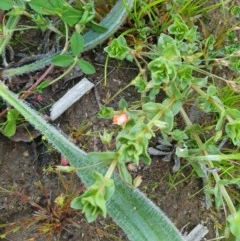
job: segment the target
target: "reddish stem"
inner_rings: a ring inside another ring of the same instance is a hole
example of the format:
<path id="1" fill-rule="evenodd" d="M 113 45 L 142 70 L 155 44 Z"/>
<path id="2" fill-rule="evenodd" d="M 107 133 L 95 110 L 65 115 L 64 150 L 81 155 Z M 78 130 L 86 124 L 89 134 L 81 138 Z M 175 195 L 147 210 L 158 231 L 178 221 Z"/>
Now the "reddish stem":
<path id="1" fill-rule="evenodd" d="M 50 65 L 47 69 L 34 84 L 26 91 L 19 97 L 22 99 L 26 99 L 29 95 L 33 93 L 33 92 L 36 88 L 46 77 L 53 69 L 54 67 L 54 65 Z"/>
<path id="2" fill-rule="evenodd" d="M 46 77 L 53 69 L 54 67 L 54 65 L 50 65 L 47 69 L 34 84 L 18 98 L 22 99 L 26 99 L 29 95 L 31 95 L 36 88 Z M 5 114 L 6 114 L 8 109 L 7 108 L 3 110 L 0 114 L 0 121 Z"/>

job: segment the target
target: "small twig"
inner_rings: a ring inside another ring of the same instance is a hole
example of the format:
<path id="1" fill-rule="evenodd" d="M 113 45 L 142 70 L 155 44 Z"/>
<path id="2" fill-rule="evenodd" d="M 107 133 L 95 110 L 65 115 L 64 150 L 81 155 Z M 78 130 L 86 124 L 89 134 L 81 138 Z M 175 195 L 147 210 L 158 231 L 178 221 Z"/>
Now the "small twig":
<path id="1" fill-rule="evenodd" d="M 97 145 L 98 147 L 97 142 L 98 144 L 98 140 L 95 134 L 93 137 L 93 151 L 95 152 L 99 151 Z M 93 125 L 93 130 L 96 134 L 97 130 L 97 129 L 95 125 Z"/>
<path id="2" fill-rule="evenodd" d="M 22 99 L 26 99 L 29 95 L 33 93 L 33 92 L 36 88 L 46 77 L 53 69 L 54 67 L 54 65 L 50 65 L 47 69 L 35 83 L 26 91 L 19 97 Z"/>
<path id="3" fill-rule="evenodd" d="M 40 77 L 32 86 L 19 97 L 21 99 L 25 99 L 30 95 L 31 95 L 36 88 L 46 77 L 53 69 L 54 67 L 54 65 L 50 65 L 48 68 Z M 0 121 L 6 113 L 7 113 L 8 109 L 7 108 L 3 110 L 0 114 Z"/>
<path id="4" fill-rule="evenodd" d="M 0 121 L 5 114 L 6 114 L 8 109 L 7 108 L 3 110 L 0 114 Z"/>
<path id="5" fill-rule="evenodd" d="M 96 101 L 98 105 L 99 111 L 101 108 L 101 100 L 100 102 L 101 99 L 96 86 L 94 88 L 94 93 Z"/>

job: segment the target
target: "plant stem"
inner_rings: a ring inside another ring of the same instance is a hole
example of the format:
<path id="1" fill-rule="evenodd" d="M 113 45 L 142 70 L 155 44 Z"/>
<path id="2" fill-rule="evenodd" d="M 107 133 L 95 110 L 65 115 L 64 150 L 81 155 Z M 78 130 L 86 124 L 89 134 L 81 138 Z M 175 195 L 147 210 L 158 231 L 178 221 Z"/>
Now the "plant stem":
<path id="1" fill-rule="evenodd" d="M 111 178 L 113 174 L 117 164 L 118 160 L 117 159 L 112 161 L 110 166 L 107 171 L 105 175 L 106 178 Z"/>
<path id="2" fill-rule="evenodd" d="M 3 25 L 3 37 L 0 38 L 0 55 L 5 56 L 5 51 L 6 47 L 11 39 L 12 35 L 17 24 L 20 18 L 20 16 L 18 15 L 16 16 L 9 16 L 8 20 L 7 21 L 6 25 Z"/>
<path id="3" fill-rule="evenodd" d="M 65 76 L 69 73 L 71 72 L 71 71 L 75 66 L 78 60 L 78 59 L 77 55 L 74 59 L 73 63 L 72 63 L 64 73 L 53 80 L 48 84 L 52 85 L 53 84 Z"/>
<path id="4" fill-rule="evenodd" d="M 104 67 L 104 84 L 105 88 L 107 84 L 107 70 L 108 64 L 109 56 L 107 55 Z"/>
<path id="5" fill-rule="evenodd" d="M 219 184 L 220 179 L 221 180 L 217 172 L 213 172 L 212 174 L 215 180 L 215 181 L 219 188 L 222 195 L 225 200 L 228 207 L 231 213 L 232 214 L 236 214 L 236 210 L 233 203 L 224 186 L 224 185 Z M 183 108 L 181 108 L 181 113 L 186 125 L 191 127 L 192 123 L 187 114 Z M 198 146 L 201 147 L 203 146 L 203 144 L 200 138 L 197 133 L 192 133 L 193 137 L 195 140 Z M 207 161 L 209 168 L 214 168 L 212 161 Z M 205 149 L 203 152 L 206 156 L 209 155 L 207 151 Z"/>
<path id="6" fill-rule="evenodd" d="M 209 72 L 204 70 L 197 67 L 191 66 L 192 69 L 207 76 L 210 76 L 217 79 L 224 81 L 226 83 L 229 81 L 221 77 Z"/>
<path id="7" fill-rule="evenodd" d="M 12 35 L 15 30 L 15 28 L 20 19 L 20 15 L 10 15 L 5 26 L 3 22 L 3 37 L 0 38 L 0 55 L 3 55 L 3 57 L 5 53 L 5 49 L 7 45 L 11 39 Z M 17 0 L 16 3 L 16 5 L 20 8 L 25 9 L 25 2 L 22 0 Z"/>
<path id="8" fill-rule="evenodd" d="M 46 77 L 53 69 L 54 67 L 54 65 L 50 65 L 47 69 L 34 84 L 26 91 L 19 97 L 22 99 L 26 99 L 29 95 L 33 93 L 33 92 L 37 87 Z"/>
<path id="9" fill-rule="evenodd" d="M 152 128 L 152 125 L 154 125 L 154 122 L 159 119 L 163 116 L 165 111 L 169 109 L 170 109 L 171 105 L 172 106 L 176 99 L 174 98 L 176 97 L 170 97 L 172 98 L 168 100 L 170 101 L 165 105 L 164 104 L 164 108 L 159 111 L 154 117 L 147 125 L 148 126 L 150 127 L 148 128 Z"/>
<path id="10" fill-rule="evenodd" d="M 131 82 L 123 88 L 116 92 L 106 103 L 107 104 L 108 104 L 112 101 L 121 93 L 128 88 L 134 84 Z"/>
<path id="11" fill-rule="evenodd" d="M 225 113 L 225 111 L 224 107 L 210 96 L 208 95 L 196 85 L 191 85 L 192 88 L 202 96 L 204 96 L 206 98 L 215 105 L 215 106 L 219 111 L 221 113 Z M 225 114 L 229 122 L 232 122 L 233 120 L 231 116 L 227 114 Z"/>
<path id="12" fill-rule="evenodd" d="M 212 155 L 210 154 L 206 156 L 188 156 L 189 159 L 193 159 L 195 161 L 207 161 L 211 160 L 219 162 L 219 161 L 228 160 L 240 160 L 240 155 L 239 153 L 235 153 L 233 154 L 226 154 Z"/>

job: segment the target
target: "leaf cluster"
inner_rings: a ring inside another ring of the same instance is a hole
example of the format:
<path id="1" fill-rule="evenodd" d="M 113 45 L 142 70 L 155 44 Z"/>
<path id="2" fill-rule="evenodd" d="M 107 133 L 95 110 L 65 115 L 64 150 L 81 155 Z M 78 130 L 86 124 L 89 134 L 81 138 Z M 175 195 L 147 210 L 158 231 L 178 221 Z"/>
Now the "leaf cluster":
<path id="1" fill-rule="evenodd" d="M 226 42 L 219 47 L 218 36 L 211 34 L 205 36 L 193 22 L 186 21 L 176 12 L 172 17 L 172 22 L 166 27 L 166 31 L 160 34 L 156 44 L 148 43 L 146 49 L 138 49 L 129 42 L 123 40 L 123 35 L 111 41 L 105 50 L 109 57 L 121 60 L 134 60 L 139 68 L 139 75 L 131 82 L 141 94 L 140 107 L 138 102 L 137 106 L 129 106 L 126 111 L 130 118 L 118 133 L 116 140 L 116 149 L 118 164 L 132 162 L 138 165 L 141 161 L 147 164 L 152 163 L 147 151 L 150 139 L 157 133 L 163 137 L 166 143 L 174 140 L 177 144 L 176 155 L 189 161 L 198 176 L 207 180 L 205 189 L 207 197 L 209 189 L 215 197 L 215 201 L 217 209 L 227 204 L 231 214 L 235 215 L 236 210 L 225 188 L 234 183 L 222 182 L 232 175 L 236 175 L 238 168 L 231 165 L 232 172 L 225 171 L 230 164 L 218 164 L 211 161 L 211 156 L 215 155 L 224 158 L 224 152 L 219 147 L 224 139 L 232 146 L 232 152 L 237 152 L 240 144 L 240 136 L 239 132 L 240 122 L 240 111 L 236 105 L 231 106 L 231 102 L 226 105 L 220 86 L 225 84 L 224 88 L 232 91 L 232 99 L 239 99 L 239 78 L 230 79 L 219 76 L 212 72 L 213 68 L 218 67 L 221 72 L 226 67 L 228 72 L 234 75 L 239 74 L 239 49 L 238 38 L 234 29 L 226 33 Z M 188 105 L 193 105 L 201 112 L 212 116 L 211 124 L 200 120 L 196 123 L 192 123 L 188 113 L 185 109 Z M 104 118 L 110 118 L 118 111 L 104 106 L 100 112 L 100 116 Z M 220 178 L 216 172 L 211 176 L 209 171 L 215 167 L 225 174 Z M 166 97 L 161 103 L 157 101 L 160 92 L 164 92 Z M 185 126 L 178 126 L 177 121 L 181 115 Z M 127 182 L 131 181 L 126 170 L 122 176 Z M 239 156 L 232 154 L 231 158 L 239 160 Z M 232 232 L 236 237 L 236 233 L 232 228 Z M 200 155 L 199 161 L 195 160 Z M 231 224 L 233 228 L 235 224 Z"/>

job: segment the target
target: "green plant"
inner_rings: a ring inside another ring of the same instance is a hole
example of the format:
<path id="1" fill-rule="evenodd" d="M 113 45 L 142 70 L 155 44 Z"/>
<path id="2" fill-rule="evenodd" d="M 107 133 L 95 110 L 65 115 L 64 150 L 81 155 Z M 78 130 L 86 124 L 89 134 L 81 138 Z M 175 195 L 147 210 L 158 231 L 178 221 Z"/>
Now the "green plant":
<path id="1" fill-rule="evenodd" d="M 68 51 L 69 32 L 67 28 L 71 27 L 71 28 L 75 27 L 77 33 L 83 33 L 83 40 L 80 41 L 85 43 L 84 44 L 82 51 L 90 50 L 103 42 L 111 36 L 121 26 L 133 4 L 133 0 L 128 0 L 125 2 L 118 0 L 110 12 L 101 21 L 99 25 L 93 22 L 93 18 L 94 10 L 92 4 L 92 0 L 87 6 L 81 6 L 82 10 L 76 9 L 70 6 L 67 2 L 63 0 L 59 2 L 56 0 L 52 0 L 50 5 L 48 1 L 39 3 L 39 1 L 32 1 L 30 5 L 36 13 L 36 15 L 30 15 L 27 11 L 22 12 L 20 4 L 16 3 L 15 9 L 8 13 L 10 16 L 8 20 L 9 22 L 11 16 L 18 16 L 22 14 L 27 16 L 37 23 L 35 19 L 45 19 L 44 24 L 45 24 L 43 29 L 52 28 L 48 19 L 45 15 L 56 15 L 63 21 L 65 29 L 65 45 L 62 51 L 62 54 Z M 51 64 L 52 58 L 61 53 L 53 53 L 51 56 L 47 55 L 41 59 L 33 63 L 16 68 L 7 69 L 2 71 L 1 75 L 4 79 L 41 69 Z M 4 38 L 2 39 L 8 43 L 10 39 L 5 40 L 5 35 L 8 36 L 8 31 L 13 32 L 19 18 L 18 18 L 15 25 L 7 28 L 3 34 Z M 86 32 L 82 32 L 87 24 L 94 29 Z M 67 63 L 70 64 L 74 59 L 67 56 Z M 40 8 L 46 4 L 47 8 L 44 12 Z M 58 34 L 63 35 L 59 30 L 54 29 Z M 80 61 L 80 65 L 83 66 L 85 62 Z M 20 2 L 24 2 L 23 0 L 19 0 Z M 65 61 L 62 65 L 66 65 Z M 81 52 L 76 51 L 75 53 Z M 11 2 L 11 0 L 7 0 Z M 58 65 L 59 61 L 57 61 Z"/>
<path id="2" fill-rule="evenodd" d="M 236 214 L 232 215 L 231 214 L 228 218 L 228 221 L 230 225 L 229 228 L 231 232 L 232 233 L 233 233 L 236 238 L 236 241 L 240 240 L 240 234 L 239 230 L 238 226 L 239 228 L 240 219 L 240 215 L 239 210 Z"/>
<path id="3" fill-rule="evenodd" d="M 8 111 L 7 114 L 6 122 L 4 123 L 3 124 L 3 131 L 4 135 L 9 137 L 13 135 L 15 133 L 16 129 L 17 117 L 18 119 L 19 113 L 14 109 L 12 109 Z"/>
<path id="4" fill-rule="evenodd" d="M 7 23 L 3 27 L 3 36 L 0 42 L 0 52 L 5 61 L 5 49 L 11 40 L 12 34 L 16 29 L 17 24 L 21 16 L 26 16 L 36 24 L 37 28 L 43 31 L 48 29 L 56 33 L 61 37 L 65 37 L 65 43 L 62 52 L 52 54 L 51 56 L 47 55 L 34 63 L 11 69 L 12 68 L 4 69 L 1 73 L 2 79 L 8 79 L 16 75 L 20 75 L 29 72 L 35 71 L 49 65 L 50 66 L 44 73 L 28 90 L 21 94 L 21 98 L 25 99 L 26 98 L 35 91 L 40 91 L 59 80 L 69 73 L 75 67 L 76 63 L 85 74 L 91 74 L 95 72 L 95 69 L 93 65 L 80 57 L 83 52 L 90 49 L 101 43 L 113 34 L 118 28 L 127 16 L 127 11 L 126 7 L 131 8 L 134 0 L 127 0 L 124 5 L 121 1 L 118 1 L 110 13 L 98 24 L 94 20 L 95 13 L 94 6 L 92 1 L 84 5 L 81 4 L 73 7 L 64 0 L 56 1 L 58 0 L 44 1 L 41 2 L 33 0 L 31 2 L 25 3 L 25 1 L 21 0 L 14 2 L 11 0 L 7 0 L 0 8 L 8 11 L 5 16 Z M 11 118 L 11 113 L 9 113 L 3 126 L 3 133 L 9 136 L 14 135 L 16 128 L 16 121 Z M 54 65 L 62 67 L 67 67 L 63 74 L 50 81 L 45 80 Z M 64 27 L 65 33 L 62 33 L 61 28 L 57 29 L 50 21 L 49 17 L 56 17 L 61 20 Z M 24 8 L 27 3 L 33 12 L 29 12 Z M 90 26 L 93 30 L 86 32 L 85 29 Z M 9 111 L 5 109 L 1 114 L 2 115 Z"/>
<path id="5" fill-rule="evenodd" d="M 91 199 L 83 199 L 87 196 L 81 196 L 81 204 L 76 205 L 76 201 L 78 204 L 78 198 L 72 202 L 72 206 L 80 208 L 80 205 L 84 205 L 84 209 L 91 221 L 95 214 L 104 214 L 105 207 L 107 207 L 108 213 L 113 219 L 124 231 L 130 240 L 170 240 L 184 240 L 183 238 L 163 212 L 159 209 L 139 191 L 131 187 L 127 186 L 123 180 L 114 174 L 113 180 L 114 178 L 115 192 L 111 197 L 113 184 L 108 182 L 109 176 L 113 174 L 111 166 L 105 175 L 103 180 L 101 174 L 97 174 L 96 183 L 94 179 L 93 173 L 97 171 L 99 173 L 104 173 L 106 170 L 98 166 L 99 159 L 96 164 L 92 157 L 90 161 L 85 152 L 79 149 L 54 128 L 39 116 L 37 112 L 30 108 L 27 104 L 20 100 L 4 86 L 5 85 L 0 81 L 0 95 L 7 101 L 45 136 L 69 161 L 72 167 L 76 169 L 77 173 L 82 180 L 89 188 L 86 193 L 91 192 L 90 198 L 94 198 L 100 202 L 95 203 L 89 202 Z M 96 191 L 95 186 L 101 186 L 100 192 Z M 108 201 L 102 198 L 110 198 Z M 92 168 L 85 168 L 88 166 Z M 93 212 L 89 213 L 91 209 Z"/>
<path id="6" fill-rule="evenodd" d="M 239 171 L 234 162 L 239 160 L 238 150 L 240 141 L 239 130 L 240 112 L 236 103 L 239 93 L 239 77 L 230 79 L 217 75 L 214 71 L 217 67 L 221 72 L 225 67 L 233 75 L 239 73 L 239 40 L 234 28 L 238 23 L 234 16 L 238 14 L 237 8 L 232 8 L 231 15 L 229 19 L 224 15 L 227 24 L 219 31 L 209 34 L 203 22 L 199 17 L 220 6 L 223 11 L 228 1 L 222 1 L 216 4 L 205 7 L 206 1 L 135 1 L 131 18 L 134 24 L 121 35 L 111 41 L 105 49 L 109 57 L 121 60 L 125 59 L 135 62 L 139 69 L 139 74 L 125 87 L 134 86 L 141 95 L 141 99 L 135 104 L 131 105 L 121 100 L 119 104 L 119 110 L 103 106 L 99 114 L 102 118 L 113 118 L 113 123 L 121 126 L 116 139 L 115 150 L 98 153 L 92 153 L 86 154 L 78 150 L 58 134 L 45 122 L 41 123 L 35 112 L 25 107 L 23 103 L 17 100 L 1 85 L 0 94 L 23 115 L 46 135 L 69 160 L 72 166 L 70 170 L 76 170 L 89 188 L 84 194 L 74 199 L 72 203 L 72 207 L 83 210 L 88 220 L 93 222 L 99 214 L 105 217 L 107 208 L 110 214 L 132 240 L 156 240 L 163 239 L 174 240 L 183 239 L 176 232 L 168 233 L 168 228 L 164 231 L 164 225 L 170 227 L 160 212 L 150 221 L 152 225 L 163 222 L 157 229 L 146 224 L 144 218 L 152 211 L 157 210 L 137 191 L 133 191 L 132 187 L 126 187 L 123 183 L 131 186 L 138 180 L 133 180 L 126 167 L 126 163 L 132 162 L 137 165 L 141 162 L 148 165 L 152 162 L 148 151 L 149 141 L 157 135 L 161 135 L 166 144 L 175 143 L 177 157 L 187 160 L 199 177 L 203 179 L 207 207 L 211 207 L 213 194 L 216 208 L 224 207 L 228 218 L 230 232 L 237 237 L 238 213 L 232 199 L 239 200 L 239 195 L 232 196 L 231 192 L 233 185 L 239 186 L 237 175 Z M 51 60 L 61 66 L 71 66 L 79 62 L 77 55 L 86 49 L 83 44 L 75 45 L 76 41 L 81 43 L 85 37 L 76 32 L 71 40 L 71 51 L 55 57 L 51 56 L 37 63 L 41 66 L 49 64 Z M 201 122 L 193 123 L 188 106 L 194 106 L 201 112 L 212 116 L 211 123 Z M 12 69 L 3 71 L 2 76 L 6 78 L 18 73 L 22 73 L 28 68 L 35 70 L 32 64 L 18 72 Z M 232 92 L 232 98 L 227 102 L 220 86 L 224 86 L 224 93 Z M 164 101 L 158 102 L 159 93 L 165 93 Z M 144 203 L 148 203 L 152 207 L 147 211 L 143 209 Z M 93 170 L 86 169 L 86 159 L 89 165 L 97 168 Z M 129 208 L 138 211 L 128 216 Z M 228 142 L 228 150 L 223 149 L 224 141 Z M 117 10 L 118 22 L 123 18 Z M 181 117 L 183 121 L 180 126 L 177 120 Z M 232 28 L 226 29 L 229 23 L 233 24 Z M 114 174 L 116 168 L 121 178 Z M 118 122 L 115 117 L 124 117 Z M 140 220 L 140 226 L 133 220 Z M 114 23 L 113 14 L 109 14 Z M 109 168 L 101 168 L 100 164 Z M 202 32 L 197 26 L 202 26 Z M 119 91 L 111 100 L 116 97 Z M 84 173 L 80 170 L 84 168 Z M 126 218 L 129 222 L 125 223 Z"/>
<path id="7" fill-rule="evenodd" d="M 220 160 L 239 160 L 237 152 L 239 144 L 239 123 L 240 113 L 237 105 L 224 105 L 221 95 L 221 85 L 225 85 L 224 89 L 233 92 L 233 100 L 238 98 L 239 88 L 239 80 L 223 78 L 211 72 L 214 67 L 227 67 L 228 71 L 239 72 L 237 56 L 239 56 L 239 48 L 238 39 L 233 28 L 226 32 L 221 46 L 217 42 L 220 36 L 208 35 L 206 39 L 190 19 L 185 20 L 177 13 L 172 12 L 172 18 L 166 32 L 160 34 L 156 46 L 150 42 L 145 44 L 147 52 L 143 49 L 137 50 L 120 37 L 112 41 L 105 50 L 110 57 L 121 59 L 123 55 L 129 61 L 129 54 L 139 68 L 139 74 L 128 86 L 133 85 L 141 95 L 141 100 L 135 105 L 126 107 L 125 112 L 129 117 L 128 121 L 124 124 L 116 139 L 116 153 L 111 153 L 113 161 L 117 160 L 117 166 L 121 175 L 127 182 L 132 183 L 131 178 L 124 167 L 126 162 L 134 162 L 138 164 L 140 160 L 147 164 L 151 161 L 147 149 L 150 140 L 158 132 L 168 144 L 173 140 L 177 143 L 176 156 L 188 160 L 199 177 L 203 178 L 205 185 L 206 203 L 210 208 L 211 204 L 210 194 L 214 195 L 217 209 L 227 204 L 229 215 L 236 215 L 236 210 L 231 195 L 227 190 L 231 184 L 236 184 L 238 167 L 232 167 L 232 171 Z M 194 105 L 204 113 L 212 114 L 213 118 L 212 123 L 206 123 L 208 130 L 203 123 L 193 124 L 184 108 L 190 105 Z M 225 138 L 232 144 L 231 154 L 226 154 L 218 147 Z M 118 112 L 104 106 L 100 112 L 100 117 L 111 118 Z M 161 103 L 156 102 L 159 92 L 164 92 L 166 97 Z M 180 113 L 186 126 L 179 127 L 176 122 Z M 234 17 L 232 16 L 230 22 L 234 21 Z M 211 129 L 211 136 L 207 135 Z M 185 11 L 182 7 L 179 12 Z M 178 9 L 173 5 L 174 11 Z M 216 5 L 208 8 L 216 8 Z M 127 38 L 129 32 L 125 32 Z M 230 175 L 232 182 L 228 180 Z M 215 169 L 220 171 L 210 171 Z"/>

